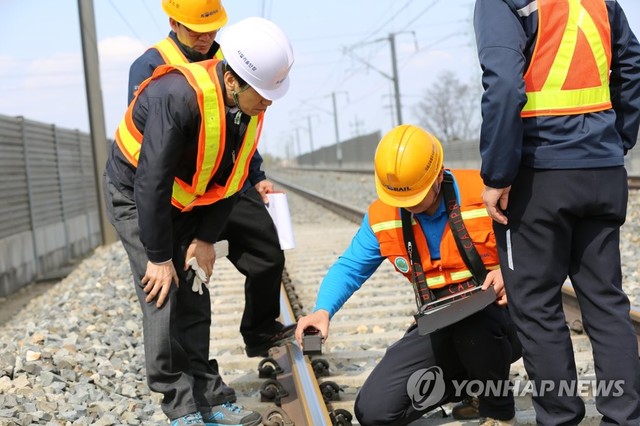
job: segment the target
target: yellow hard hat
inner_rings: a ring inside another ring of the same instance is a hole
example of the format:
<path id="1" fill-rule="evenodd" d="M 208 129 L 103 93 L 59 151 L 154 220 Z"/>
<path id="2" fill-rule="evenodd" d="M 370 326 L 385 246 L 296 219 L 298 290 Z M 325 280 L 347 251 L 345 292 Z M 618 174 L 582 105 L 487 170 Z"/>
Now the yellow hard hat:
<path id="1" fill-rule="evenodd" d="M 200 33 L 205 33 L 218 30 L 226 24 L 228 19 L 226 12 L 220 0 L 162 0 L 162 7 L 166 14 L 173 19 L 193 31 Z"/>
<path id="2" fill-rule="evenodd" d="M 392 129 L 382 138 L 377 147 L 374 160 L 376 191 L 380 199 L 386 204 L 397 207 L 410 207 L 419 204 L 425 197 L 438 176 L 443 166 L 443 149 L 437 138 L 419 127 L 412 125 L 401 125 Z"/>

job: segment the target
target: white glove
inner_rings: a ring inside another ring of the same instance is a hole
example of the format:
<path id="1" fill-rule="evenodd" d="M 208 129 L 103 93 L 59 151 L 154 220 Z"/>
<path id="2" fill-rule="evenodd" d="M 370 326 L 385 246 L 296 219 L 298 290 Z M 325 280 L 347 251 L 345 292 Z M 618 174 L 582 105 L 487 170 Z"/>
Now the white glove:
<path id="1" fill-rule="evenodd" d="M 194 270 L 195 274 L 192 286 L 192 291 L 203 295 L 202 284 L 208 284 L 208 278 L 205 273 L 203 269 L 199 266 L 195 257 L 191 257 L 186 263 Z"/>

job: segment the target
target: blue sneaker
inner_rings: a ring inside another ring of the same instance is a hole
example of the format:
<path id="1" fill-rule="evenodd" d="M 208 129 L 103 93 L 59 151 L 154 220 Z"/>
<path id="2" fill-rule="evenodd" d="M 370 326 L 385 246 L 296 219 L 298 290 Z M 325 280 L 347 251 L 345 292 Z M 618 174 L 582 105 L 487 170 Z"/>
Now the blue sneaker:
<path id="1" fill-rule="evenodd" d="M 191 413 L 171 421 L 170 426 L 205 426 L 202 416 L 199 412 L 194 412 L 196 413 Z"/>
<path id="2" fill-rule="evenodd" d="M 258 426 L 261 422 L 261 416 L 258 412 L 245 410 L 241 406 L 230 403 L 225 403 L 220 405 L 205 408 L 203 407 L 201 411 L 203 421 L 206 426 Z"/>

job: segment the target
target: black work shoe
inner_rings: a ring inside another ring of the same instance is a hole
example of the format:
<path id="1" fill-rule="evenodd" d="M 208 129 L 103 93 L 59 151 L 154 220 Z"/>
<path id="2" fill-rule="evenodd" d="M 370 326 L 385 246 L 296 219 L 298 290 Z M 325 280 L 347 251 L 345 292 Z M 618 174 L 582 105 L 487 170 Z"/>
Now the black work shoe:
<path id="1" fill-rule="evenodd" d="M 479 402 L 478 398 L 474 397 L 465 397 L 462 401 L 454 406 L 452 410 L 452 417 L 457 420 L 469 420 L 476 419 L 480 418 L 479 411 Z"/>
<path id="2" fill-rule="evenodd" d="M 296 324 L 291 324 L 284 327 L 280 330 L 263 341 L 256 344 L 248 344 L 245 346 L 245 350 L 248 357 L 268 357 L 268 350 L 273 347 L 281 346 L 293 340 L 296 328 Z"/>
<path id="3" fill-rule="evenodd" d="M 223 402 L 228 402 L 232 403 L 236 402 L 237 398 L 236 394 L 234 389 L 228 386 L 221 377 L 221 388 L 220 393 L 223 397 Z M 210 368 L 217 374 L 219 375 L 219 367 L 216 359 L 210 359 L 209 364 Z"/>

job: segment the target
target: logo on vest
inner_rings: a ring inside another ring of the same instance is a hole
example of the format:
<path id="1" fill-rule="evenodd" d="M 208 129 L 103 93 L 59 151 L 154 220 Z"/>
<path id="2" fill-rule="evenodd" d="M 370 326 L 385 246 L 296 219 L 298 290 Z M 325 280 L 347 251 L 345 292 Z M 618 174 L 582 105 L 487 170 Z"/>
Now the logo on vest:
<path id="1" fill-rule="evenodd" d="M 409 270 L 409 265 L 407 261 L 402 257 L 397 257 L 394 262 L 395 267 L 401 272 L 406 274 Z"/>

